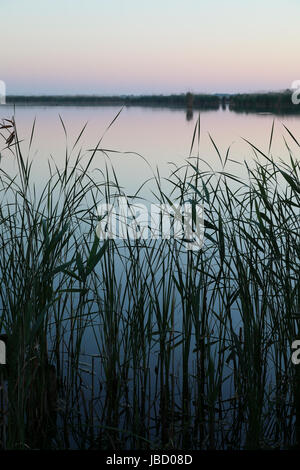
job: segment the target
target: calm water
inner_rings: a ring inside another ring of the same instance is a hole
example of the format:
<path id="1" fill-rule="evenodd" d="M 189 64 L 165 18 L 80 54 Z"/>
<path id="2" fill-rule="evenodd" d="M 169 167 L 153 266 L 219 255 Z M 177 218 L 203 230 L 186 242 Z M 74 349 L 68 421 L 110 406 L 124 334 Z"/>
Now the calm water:
<path id="1" fill-rule="evenodd" d="M 86 159 L 105 132 L 100 148 L 118 151 L 121 153 L 99 152 L 95 158 L 92 170 L 104 167 L 105 163 L 111 163 L 116 169 L 120 182 L 129 193 L 134 191 L 148 178 L 152 176 L 149 166 L 135 152 L 145 157 L 154 170 L 157 166 L 162 175 L 167 176 L 173 165 L 183 165 L 188 158 L 195 126 L 198 116 L 196 112 L 191 120 L 186 120 L 186 113 L 182 110 L 139 108 L 124 108 L 118 119 L 105 134 L 106 129 L 119 111 L 117 107 L 18 107 L 15 114 L 21 145 L 26 156 L 33 122 L 36 116 L 35 136 L 30 152 L 33 163 L 33 176 L 39 188 L 48 176 L 47 161 L 52 157 L 57 165 L 63 167 L 66 149 L 71 150 L 83 126 L 88 122 L 85 132 L 73 152 L 74 158 L 80 150 Z M 230 161 L 227 170 L 244 178 L 245 174 L 241 165 L 246 159 L 251 164 L 254 154 L 250 147 L 243 139 L 247 139 L 264 152 L 268 153 L 269 142 L 273 119 L 275 119 L 275 126 L 272 153 L 276 159 L 289 160 L 289 153 L 285 145 L 283 135 L 287 138 L 289 145 L 295 156 L 299 157 L 299 149 L 289 136 L 282 124 L 286 125 L 295 136 L 299 136 L 300 126 L 300 116 L 279 117 L 271 115 L 249 114 L 239 114 L 226 110 L 201 112 L 201 136 L 199 153 L 203 170 L 213 169 L 217 171 L 221 169 L 221 163 L 209 135 L 213 138 L 223 158 L 230 146 Z M 98 343 L 95 339 L 95 330 L 100 339 L 103 329 L 101 317 L 91 327 L 86 329 L 82 344 L 81 353 L 90 370 L 90 354 L 100 357 Z M 12 174 L 18 171 L 17 164 L 8 150 L 2 154 L 1 166 Z M 156 376 L 154 372 L 158 355 L 157 345 L 151 354 L 149 366 L 152 370 L 151 385 L 155 386 Z M 182 381 L 181 369 L 181 348 L 174 351 L 178 384 Z M 180 302 L 175 311 L 175 330 L 180 332 L 181 322 Z M 226 382 L 222 387 L 223 398 L 230 398 L 233 384 Z M 14 112 L 11 107 L 6 106 L 1 108 L 0 118 L 10 118 Z M 95 376 L 103 379 L 100 361 L 94 368 Z M 189 361 L 190 372 L 195 370 L 195 355 L 191 353 Z M 99 393 L 100 401 L 105 401 L 105 393 L 96 387 L 95 394 Z M 67 139 L 60 121 L 59 115 L 63 118 L 67 131 Z M 116 271 L 122 276 L 121 266 L 115 263 Z M 92 384 L 88 370 L 86 384 Z M 230 370 L 225 366 L 224 372 L 229 376 Z M 126 316 L 127 304 L 124 302 L 123 308 Z M 269 370 L 269 376 L 273 379 L 273 370 Z M 196 147 L 192 155 L 198 154 Z M 240 321 L 238 316 L 233 323 Z M 194 346 L 194 338 L 192 338 L 192 349 Z M 104 352 L 106 345 L 102 345 Z M 129 393 L 129 400 L 133 399 Z M 0 148 L 5 146 L 4 141 Z"/>
<path id="2" fill-rule="evenodd" d="M 120 109 L 116 107 L 75 107 L 71 106 L 51 107 L 41 107 L 21 106 L 16 108 L 15 115 L 24 154 L 28 154 L 28 146 L 33 122 L 36 117 L 35 135 L 30 155 L 34 162 L 33 169 L 36 180 L 40 182 L 48 177 L 47 159 L 53 158 L 58 165 L 63 164 L 65 156 L 66 140 L 59 116 L 63 118 L 67 131 L 67 146 L 70 152 L 84 124 L 88 123 L 85 131 L 73 152 L 75 157 L 80 149 L 83 155 L 88 156 Z M 128 107 L 123 109 L 119 117 L 104 136 L 100 147 L 121 152 L 136 152 L 145 157 L 154 170 L 157 166 L 163 176 L 167 176 L 173 164 L 182 165 L 189 155 L 194 128 L 199 114 L 195 111 L 191 120 L 187 120 L 185 111 L 163 108 Z M 210 133 L 223 158 L 230 145 L 230 158 L 236 162 L 230 162 L 226 169 L 242 176 L 242 167 L 238 164 L 246 160 L 251 162 L 253 152 L 250 147 L 242 138 L 247 139 L 264 152 L 268 152 L 269 141 L 273 119 L 275 124 L 272 152 L 276 159 L 288 160 L 289 156 L 282 135 L 288 138 L 289 144 L 295 155 L 299 157 L 299 149 L 288 135 L 282 124 L 283 122 L 297 137 L 300 132 L 300 116 L 275 116 L 268 114 L 243 114 L 221 109 L 217 111 L 201 111 L 201 125 L 200 154 L 203 171 L 211 168 L 216 171 L 221 169 L 220 161 L 210 139 Z M 141 157 L 133 154 L 109 153 L 109 157 L 99 152 L 94 162 L 94 168 L 103 168 L 105 162 L 109 162 L 116 168 L 120 182 L 128 191 L 133 191 L 148 178 L 152 176 L 151 170 Z M 3 154 L 2 167 L 14 172 L 18 169 L 8 151 Z M 10 118 L 14 112 L 12 106 L 1 106 L 0 118 Z M 193 151 L 194 156 L 197 152 L 196 146 Z"/>

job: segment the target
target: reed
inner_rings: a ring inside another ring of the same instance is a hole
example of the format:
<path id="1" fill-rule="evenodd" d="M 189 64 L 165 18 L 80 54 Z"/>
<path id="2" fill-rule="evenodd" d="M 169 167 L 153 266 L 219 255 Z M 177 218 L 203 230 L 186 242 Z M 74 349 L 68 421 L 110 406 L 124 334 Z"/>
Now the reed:
<path id="1" fill-rule="evenodd" d="M 250 142 L 255 157 L 251 165 L 245 164 L 247 179 L 226 171 L 230 151 L 223 157 L 212 140 L 220 159 L 220 170 L 209 169 L 199 156 L 199 147 L 193 155 L 194 146 L 200 142 L 200 119 L 196 124 L 189 158 L 184 166 L 173 170 L 166 182 L 156 171 L 151 182 L 157 202 L 203 204 L 205 211 L 205 235 L 202 250 L 188 252 L 181 240 L 128 239 L 100 241 L 94 233 L 98 219 L 96 208 L 100 201 L 112 202 L 123 193 L 114 168 L 107 167 L 92 176 L 90 169 L 95 156 L 104 152 L 99 141 L 86 161 L 78 148 L 81 132 L 71 151 L 66 151 L 63 169 L 49 163 L 49 179 L 42 188 L 34 184 L 30 160 L 23 155 L 14 120 L 1 129 L 6 142 L 2 155 L 15 159 L 18 169 L 17 175 L 9 175 L 0 167 L 1 204 L 0 209 L 0 333 L 7 334 L 8 355 L 7 366 L 1 368 L 0 413 L 0 448 L 157 449 L 236 449 L 287 448 L 300 445 L 299 367 L 291 363 L 290 343 L 298 337 L 300 293 L 299 274 L 299 201 L 300 195 L 299 162 L 290 152 L 287 160 L 278 162 L 272 156 L 273 127 L 267 155 Z M 130 200 L 132 205 L 142 197 L 141 189 Z M 285 128 L 288 149 L 288 139 L 298 140 Z M 34 125 L 29 142 L 30 149 L 34 133 Z"/>

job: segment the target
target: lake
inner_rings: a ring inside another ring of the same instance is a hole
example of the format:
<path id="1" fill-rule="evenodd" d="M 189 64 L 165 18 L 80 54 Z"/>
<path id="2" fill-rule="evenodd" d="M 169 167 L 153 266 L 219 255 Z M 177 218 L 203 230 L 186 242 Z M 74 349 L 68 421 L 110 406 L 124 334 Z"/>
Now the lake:
<path id="1" fill-rule="evenodd" d="M 100 148 L 117 151 L 122 153 L 98 154 L 93 163 L 94 168 L 103 168 L 105 163 L 110 161 L 116 170 L 121 184 L 130 192 L 136 190 L 144 181 L 152 176 L 151 170 L 142 158 L 133 153 L 137 153 L 146 158 L 153 170 L 158 166 L 161 176 L 168 176 L 170 170 L 174 169 L 173 164 L 182 165 L 189 156 L 193 134 L 198 115 L 196 110 L 188 120 L 185 110 L 168 108 L 124 107 L 118 118 L 105 134 L 107 128 L 121 108 L 114 106 L 90 107 L 60 106 L 18 106 L 15 111 L 15 117 L 24 155 L 26 156 L 33 122 L 36 117 L 35 135 L 30 154 L 33 161 L 33 170 L 38 182 L 48 177 L 47 161 L 51 156 L 58 165 L 64 161 L 66 146 L 65 132 L 58 116 L 63 119 L 67 132 L 67 147 L 71 149 L 86 122 L 87 126 L 74 151 L 74 156 L 80 149 L 87 157 L 91 154 L 88 150 L 93 149 L 103 135 Z M 267 153 L 273 120 L 275 121 L 272 150 L 275 159 L 289 160 L 289 153 L 284 142 L 283 136 L 288 136 L 283 124 L 295 135 L 299 135 L 300 127 L 300 115 L 279 116 L 270 114 L 238 113 L 222 108 L 216 111 L 200 111 L 201 134 L 199 154 L 203 160 L 199 166 L 203 171 L 211 169 L 217 171 L 221 169 L 220 160 L 210 138 L 211 135 L 223 159 L 230 146 L 230 159 L 238 163 L 229 162 L 226 169 L 240 176 L 244 175 L 240 165 L 245 160 L 251 162 L 254 154 L 250 147 L 243 139 L 247 139 L 262 151 Z M 13 106 L 1 106 L 0 118 L 9 118 L 14 114 Z M 7 152 L 7 158 L 2 159 L 2 166 L 11 171 L 17 170 Z M 288 144 L 297 157 L 299 149 L 294 141 Z M 197 145 L 195 141 L 193 155 L 197 154 Z M 134 152 L 126 154 L 122 152 Z"/>
<path id="2" fill-rule="evenodd" d="M 117 107 L 29 107 L 16 107 L 15 117 L 23 155 L 29 154 L 33 162 L 31 181 L 36 183 L 37 193 L 27 191 L 27 170 L 20 158 L 16 159 L 8 148 L 1 153 L 0 256 L 0 332 L 6 332 L 15 349 L 7 356 L 13 372 L 18 370 L 20 383 L 41 373 L 41 380 L 26 397 L 29 409 L 36 410 L 36 401 L 48 396 L 49 405 L 41 407 L 38 429 L 34 415 L 23 422 L 32 446 L 117 449 L 148 448 L 182 449 L 283 448 L 300 444 L 300 412 L 298 394 L 300 379 L 291 363 L 291 344 L 297 338 L 300 298 L 299 275 L 299 147 L 284 126 L 297 137 L 300 129 L 300 117 L 234 113 L 227 109 L 201 112 L 199 148 L 196 133 L 190 161 L 189 156 L 198 114 L 189 117 L 180 109 L 125 107 L 112 126 L 105 132 L 119 111 Z M 205 235 L 203 248 L 192 252 L 185 249 L 184 240 L 111 240 L 105 244 L 95 236 L 97 217 L 94 204 L 107 195 L 100 170 L 112 164 L 125 193 L 131 195 L 149 178 L 143 194 L 152 199 L 152 169 L 166 177 L 175 166 L 183 166 L 187 160 L 193 163 L 199 152 L 199 171 L 195 167 L 190 178 L 176 180 L 183 200 L 200 201 L 205 210 Z M 205 174 L 206 170 L 220 172 L 229 146 L 230 150 L 226 171 L 235 174 L 240 181 L 247 176 L 244 161 L 251 167 L 256 159 L 260 161 L 249 187 L 226 175 Z M 66 151 L 71 157 L 67 170 L 54 177 L 40 200 L 37 196 L 49 176 L 48 160 L 64 169 Z M 102 141 L 87 174 L 78 165 L 72 174 L 72 164 L 80 152 L 83 169 L 102 135 Z M 7 403 L 23 403 L 18 394 L 25 391 L 14 387 L 14 377 L 8 379 Z M 4 106 L 1 117 L 11 119 L 13 108 Z M 24 410 L 10 411 L 12 424 Z M 34 138 L 30 147 L 31 128 L 36 117 Z M 48 385 L 52 379 L 53 396 L 49 398 Z M 256 151 L 244 139 L 252 142 L 266 157 Z M 87 126 L 78 143 L 77 138 L 86 122 Z M 45 393 L 35 394 L 36 386 Z"/>

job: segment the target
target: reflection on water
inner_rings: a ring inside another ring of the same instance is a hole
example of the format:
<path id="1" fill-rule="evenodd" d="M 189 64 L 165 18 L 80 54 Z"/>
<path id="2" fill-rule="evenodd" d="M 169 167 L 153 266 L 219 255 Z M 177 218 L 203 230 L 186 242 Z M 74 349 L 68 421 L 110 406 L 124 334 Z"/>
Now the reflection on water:
<path id="1" fill-rule="evenodd" d="M 193 110 L 191 109 L 187 109 L 186 114 L 186 120 L 189 121 L 193 120 Z"/>
<path id="2" fill-rule="evenodd" d="M 189 155 L 195 125 L 199 112 L 165 108 L 125 107 L 118 118 L 105 134 L 107 128 L 118 112 L 118 108 L 113 106 L 93 107 L 76 107 L 70 106 L 44 107 L 18 106 L 15 113 L 22 149 L 27 154 L 32 125 L 36 116 L 35 135 L 30 154 L 34 162 L 33 168 L 38 182 L 48 176 L 47 160 L 52 157 L 58 165 L 65 159 L 66 144 L 70 152 L 83 126 L 87 123 L 87 127 L 73 151 L 74 156 L 80 151 L 86 158 L 92 153 L 88 151 L 95 147 L 105 132 L 99 148 L 117 151 L 122 153 L 99 152 L 94 162 L 94 168 L 103 168 L 105 163 L 111 163 L 117 170 L 120 183 L 130 191 L 135 191 L 147 178 L 151 178 L 152 172 L 141 156 L 146 159 L 154 170 L 158 166 L 161 176 L 167 176 L 173 164 L 182 165 Z M 243 138 L 251 142 L 263 152 L 267 154 L 273 119 L 275 119 L 275 125 L 272 146 L 272 152 L 275 158 L 281 158 L 286 161 L 290 156 L 282 136 L 287 134 L 282 122 L 296 135 L 300 132 L 300 116 L 281 116 L 254 114 L 239 114 L 223 108 L 216 111 L 201 111 L 200 121 L 201 133 L 199 155 L 201 159 L 200 167 L 204 170 L 212 169 L 217 171 L 221 169 L 221 162 L 212 142 L 212 137 L 223 159 L 230 146 L 229 160 L 227 170 L 237 174 L 241 171 L 239 163 L 253 158 L 253 152 Z M 11 171 L 17 171 L 15 164 L 6 151 L 0 164 Z M 10 106 L 2 106 L 0 118 L 10 118 L 14 109 Z M 58 115 L 62 117 L 67 130 L 66 138 Z M 298 150 L 296 144 L 291 149 L 297 155 Z"/>
<path id="3" fill-rule="evenodd" d="M 245 440 L 247 448 L 272 445 L 285 447 L 295 440 L 292 436 L 295 412 L 290 410 L 293 397 L 293 371 L 289 371 L 287 345 L 278 340 L 294 338 L 295 284 L 298 278 L 289 276 L 292 270 L 298 275 L 297 230 L 296 204 L 288 204 L 277 194 L 278 180 L 268 173 L 263 182 L 269 192 L 252 194 L 259 211 L 259 223 L 244 209 L 249 199 L 242 186 L 240 194 L 245 204 L 230 204 L 239 197 L 231 188 L 225 193 L 220 186 L 217 201 L 222 202 L 226 193 L 224 217 L 215 201 L 215 183 L 205 201 L 212 201 L 207 214 L 210 225 L 203 250 L 193 254 L 181 251 L 176 241 L 146 243 L 110 244 L 99 258 L 94 245 L 93 223 L 89 225 L 93 237 L 86 238 L 84 223 L 89 224 L 86 209 L 91 207 L 85 197 L 82 210 L 81 199 L 65 188 L 68 171 L 61 181 L 60 202 L 68 209 L 60 221 L 64 230 L 69 230 L 68 213 L 71 221 L 76 220 L 76 232 L 70 224 L 71 241 L 63 239 L 65 231 L 56 231 L 56 217 L 43 220 L 57 194 L 50 192 L 34 214 L 35 226 L 23 218 L 23 206 L 19 206 L 22 224 L 7 225 L 5 216 L 2 222 L 2 240 L 10 239 L 2 253 L 2 272 L 13 273 L 12 277 L 7 276 L 4 291 L 14 301 L 15 284 L 25 279 L 28 292 L 36 292 L 36 311 L 53 308 L 49 301 L 51 276 L 60 273 L 53 284 L 55 294 L 54 318 L 59 320 L 49 324 L 50 352 L 56 360 L 55 370 L 45 360 L 46 408 L 28 417 L 30 434 L 40 433 L 36 418 L 44 430 L 50 425 L 46 438 L 52 437 L 54 416 L 52 403 L 57 401 L 56 390 L 48 398 L 48 390 L 61 370 L 65 376 L 59 424 L 64 429 L 63 446 L 98 448 L 144 448 L 145 442 L 180 448 L 227 448 L 243 446 Z M 240 163 L 253 157 L 253 152 L 241 137 L 245 137 L 264 152 L 269 153 L 273 117 L 269 115 L 238 115 L 226 110 L 201 113 L 201 136 L 197 150 L 198 135 L 193 139 L 197 114 L 186 116 L 185 112 L 161 109 L 124 108 L 117 122 L 105 133 L 116 112 L 116 108 L 29 108 L 17 108 L 16 118 L 23 151 L 28 152 L 32 122 L 37 114 L 36 137 L 30 153 L 34 163 L 34 177 L 39 187 L 48 174 L 47 159 L 51 156 L 59 167 L 63 167 L 66 154 L 83 152 L 83 166 L 102 135 L 93 164 L 95 179 L 87 179 L 95 192 L 92 201 L 98 201 L 97 171 L 110 161 L 114 165 L 121 183 L 127 191 L 133 191 L 152 173 L 142 156 L 165 176 L 171 162 L 181 166 L 188 157 L 192 139 L 195 143 L 192 155 L 200 154 L 199 168 L 220 170 L 229 146 L 230 154 L 229 166 L 241 174 Z M 281 134 L 286 132 L 277 117 L 271 150 L 275 157 L 288 161 L 289 153 Z M 19 170 L 10 151 L 4 151 L 1 163 L 11 173 Z M 297 135 L 300 118 L 285 118 L 284 123 Z M 40 395 L 37 380 L 29 397 L 30 408 Z M 21 255 L 31 243 L 35 233 L 37 250 L 30 256 Z M 78 143 L 77 138 L 87 119 L 89 124 Z M 185 182 L 184 196 L 196 185 Z M 82 187 L 79 179 L 74 185 L 76 195 Z M 31 303 L 23 310 L 32 318 Z M 19 192 L 16 186 L 9 184 L 13 196 Z M 77 231 L 82 232 L 83 251 L 80 246 Z M 288 145 L 295 151 L 296 144 L 290 137 Z M 23 288 L 20 292 L 20 306 L 24 304 Z M 292 241 L 286 254 L 287 234 Z M 66 135 L 59 117 L 60 113 L 66 126 Z M 279 207 L 274 222 L 273 207 Z M 26 199 L 26 216 L 31 213 Z M 25 243 L 16 244 L 22 234 Z M 12 109 L 3 108 L 10 118 Z M 267 230 L 262 218 L 272 227 Z"/>

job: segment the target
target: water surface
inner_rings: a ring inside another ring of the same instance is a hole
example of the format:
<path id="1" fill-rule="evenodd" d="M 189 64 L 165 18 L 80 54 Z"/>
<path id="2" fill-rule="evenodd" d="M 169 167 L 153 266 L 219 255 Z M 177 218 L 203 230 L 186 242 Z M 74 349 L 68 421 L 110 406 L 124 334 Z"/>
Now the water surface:
<path id="1" fill-rule="evenodd" d="M 15 116 L 24 156 L 28 154 L 28 146 L 33 122 L 36 117 L 35 135 L 30 154 L 33 164 L 34 177 L 38 183 L 48 177 L 47 159 L 54 159 L 58 166 L 63 166 L 66 150 L 70 152 L 83 126 L 88 124 L 73 152 L 75 157 L 80 150 L 86 158 L 92 153 L 88 150 L 93 149 L 102 137 L 100 148 L 117 151 L 122 153 L 99 152 L 93 163 L 93 168 L 104 168 L 105 162 L 113 165 L 117 171 L 120 183 L 130 192 L 135 190 L 147 179 L 152 177 L 152 173 L 145 161 L 134 153 L 142 155 L 154 170 L 158 168 L 161 175 L 167 176 L 174 165 L 183 165 L 189 156 L 195 125 L 198 118 L 198 111 L 188 117 L 185 111 L 180 109 L 139 107 L 124 107 L 118 118 L 107 131 L 109 125 L 120 110 L 117 106 L 84 107 L 66 106 L 49 107 L 33 106 L 20 106 L 15 108 Z M 276 116 L 271 114 L 237 113 L 227 110 L 220 109 L 216 111 L 200 111 L 200 138 L 199 153 L 202 169 L 218 171 L 223 167 L 211 139 L 215 142 L 223 160 L 229 147 L 229 160 L 226 171 L 231 171 L 240 176 L 244 175 L 241 164 L 245 161 L 251 162 L 254 156 L 253 149 L 242 139 L 247 139 L 267 155 L 273 120 L 275 124 L 271 152 L 275 158 L 288 161 L 289 155 L 283 136 L 288 137 L 289 145 L 295 156 L 299 155 L 299 148 L 290 138 L 283 126 L 284 123 L 295 136 L 299 135 L 300 127 L 300 115 Z M 11 171 L 17 170 L 14 160 L 9 157 L 9 153 L 5 152 L 1 166 Z M 1 106 L 1 118 L 10 118 L 14 112 L 13 106 Z M 197 156 L 197 138 L 194 144 L 192 155 Z M 59 117 L 61 116 L 67 131 L 67 139 Z"/>

